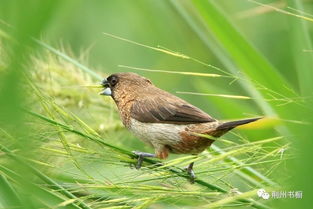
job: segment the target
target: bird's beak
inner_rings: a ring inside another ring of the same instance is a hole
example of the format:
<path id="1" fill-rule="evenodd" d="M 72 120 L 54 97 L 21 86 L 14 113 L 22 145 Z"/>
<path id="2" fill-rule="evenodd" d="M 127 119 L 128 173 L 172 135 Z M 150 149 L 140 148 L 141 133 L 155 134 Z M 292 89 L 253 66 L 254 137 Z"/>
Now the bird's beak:
<path id="1" fill-rule="evenodd" d="M 104 90 L 99 93 L 100 95 L 111 96 L 112 94 L 112 92 L 109 86 L 109 82 L 105 79 L 101 82 L 101 84 L 104 88 Z"/>

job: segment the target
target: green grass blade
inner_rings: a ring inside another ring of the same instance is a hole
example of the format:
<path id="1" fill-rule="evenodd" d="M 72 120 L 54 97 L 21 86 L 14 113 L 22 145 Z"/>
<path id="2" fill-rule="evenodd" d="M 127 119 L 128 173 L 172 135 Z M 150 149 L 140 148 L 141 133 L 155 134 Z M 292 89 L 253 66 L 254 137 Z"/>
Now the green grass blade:
<path id="1" fill-rule="evenodd" d="M 131 157 L 136 157 L 133 153 L 126 150 L 107 143 L 105 142 L 100 138 L 94 136 L 90 136 L 65 125 L 39 114 L 33 112 L 27 111 L 25 111 L 32 115 L 45 121 L 58 126 L 65 129 L 66 130 L 86 138 L 103 145 L 123 154 L 125 154 Z M 196 179 L 195 182 L 196 183 L 212 190 L 224 193 L 228 193 L 226 192 L 228 191 L 218 186 L 204 181 L 200 179 Z M 183 169 L 177 168 L 173 166 L 169 167 L 171 168 L 166 168 L 166 171 L 168 171 L 178 176 L 188 179 L 189 177 L 190 176 L 186 175 Z M 243 200 L 238 200 L 241 202 L 247 203 L 251 203 L 252 206 L 256 208 L 265 209 L 270 208 L 256 201 L 249 199 L 250 200 L 246 199 Z M 144 161 L 156 166 L 159 167 L 161 166 L 158 161 L 153 160 L 145 158 L 144 157 Z"/>
<path id="2" fill-rule="evenodd" d="M 18 195 L 14 189 L 11 184 L 4 175 L 0 174 L 0 205 L 1 205 L 5 208 L 13 208 L 17 207 L 22 204 L 21 203 L 19 198 Z"/>
<path id="3" fill-rule="evenodd" d="M 191 28 L 199 37 L 204 44 L 218 57 L 230 72 L 236 74 L 238 70 L 237 67 L 233 61 L 228 58 L 230 57 L 226 55 L 225 50 L 219 44 L 215 43 L 215 40 L 210 33 L 207 33 L 208 29 L 203 26 L 202 22 L 191 14 L 195 11 L 189 9 L 193 6 L 189 3 L 172 0 L 171 3 Z M 239 83 L 255 101 L 256 103 L 262 110 L 266 115 L 275 117 L 278 115 L 273 108 L 265 100 L 263 96 L 257 89 L 252 82 L 247 79 L 241 80 L 243 79 L 238 79 Z"/>
<path id="4" fill-rule="evenodd" d="M 77 67 L 90 75 L 94 78 L 98 80 L 102 80 L 103 78 L 98 74 L 89 68 L 84 65 L 80 63 L 76 60 L 72 58 L 64 53 L 58 50 L 43 42 L 35 39 L 32 39 L 41 46 L 58 56 L 71 63 Z"/>
<path id="5" fill-rule="evenodd" d="M 291 35 L 291 39 L 290 43 L 292 47 L 293 58 L 296 66 L 296 70 L 298 77 L 298 84 L 302 95 L 312 95 L 313 89 L 312 81 L 313 75 L 313 53 L 304 53 L 303 50 L 306 49 L 312 49 L 313 45 L 312 44 L 312 37 L 310 37 L 309 27 L 308 27 L 311 22 L 308 22 L 300 18 L 289 17 L 290 21 L 290 27 L 293 29 L 290 31 Z M 287 0 L 288 4 L 298 10 L 303 10 L 303 2 L 298 0 Z"/>
<path id="6" fill-rule="evenodd" d="M 151 69 L 135 67 L 123 65 L 118 65 L 118 67 L 123 68 L 135 70 L 142 71 L 151 72 L 166 73 L 171 74 L 175 74 L 191 76 L 208 77 L 215 77 L 213 78 L 221 77 L 225 77 L 225 76 L 218 74 L 205 73 L 191 72 L 174 71 L 170 70 L 163 70 Z"/>
<path id="7" fill-rule="evenodd" d="M 49 177 L 37 169 L 33 167 L 26 162 L 25 163 L 24 159 L 17 155 L 16 155 L 10 150 L 6 147 L 4 145 L 0 144 L 0 150 L 5 153 L 14 160 L 29 169 L 37 176 L 47 184 L 53 189 L 57 190 L 60 193 L 69 198 L 74 199 L 78 199 L 77 197 L 65 188 Z M 80 200 L 79 200 L 77 204 L 82 208 L 87 209 L 91 209 L 90 207 Z"/>
<path id="8" fill-rule="evenodd" d="M 280 94 L 285 94 L 286 90 L 290 85 L 280 73 L 257 51 L 239 32 L 231 23 L 222 12 L 218 9 L 214 1 L 199 1 L 195 0 L 191 2 L 201 16 L 204 22 L 210 30 L 213 35 L 218 42 L 225 48 L 227 52 L 241 70 L 252 80 L 276 91 L 282 93 Z"/>
<path id="9" fill-rule="evenodd" d="M 273 186 L 277 186 L 277 184 L 271 180 L 255 170 L 248 166 L 245 166 L 243 169 L 249 174 L 258 178 L 265 182 L 269 185 Z M 265 186 L 263 184 L 258 181 L 257 181 L 253 178 L 252 178 L 245 173 L 238 171 L 236 171 L 237 174 L 243 178 L 247 180 L 251 183 L 257 186 L 261 187 Z M 236 158 L 231 156 L 226 159 L 236 165 L 242 166 L 245 164 Z M 223 154 L 226 152 L 217 146 L 213 144 L 211 147 L 213 150 L 221 154 Z"/>
<path id="10" fill-rule="evenodd" d="M 13 208 L 29 208 L 29 209 L 33 208 L 35 209 L 43 207 L 53 208 L 57 205 L 61 204 L 67 200 L 67 199 L 62 196 L 58 191 L 56 192 L 50 189 L 48 189 L 39 185 L 34 184 L 31 182 L 25 181 L 25 177 L 13 171 L 8 168 L 1 165 L 0 166 L 0 171 L 11 179 L 16 182 L 22 183 L 22 185 L 18 185 L 19 187 L 23 187 L 18 189 L 24 191 L 27 193 L 31 190 L 32 195 L 36 196 L 36 201 L 32 202 L 26 195 L 21 192 L 20 204 Z M 72 209 L 82 209 L 72 201 L 71 204 L 67 204 L 67 208 Z M 15 202 L 15 206 L 17 203 L 19 202 Z"/>

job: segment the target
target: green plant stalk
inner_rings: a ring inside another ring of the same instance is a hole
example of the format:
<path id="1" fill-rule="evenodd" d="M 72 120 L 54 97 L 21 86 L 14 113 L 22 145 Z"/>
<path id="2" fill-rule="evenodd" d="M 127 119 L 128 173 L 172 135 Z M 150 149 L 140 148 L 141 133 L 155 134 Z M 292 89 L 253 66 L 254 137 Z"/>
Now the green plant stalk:
<path id="1" fill-rule="evenodd" d="M 289 83 L 285 80 L 273 66 L 262 56 L 256 50 L 252 45 L 245 40 L 245 39 L 236 29 L 226 18 L 218 9 L 214 1 L 203 1 L 193 0 L 192 4 L 196 9 L 199 13 L 214 36 L 219 42 L 226 50 L 240 68 L 252 79 L 265 86 L 270 87 L 277 91 L 281 93 L 286 93 L 285 87 L 290 87 Z M 229 33 L 225 33 L 226 30 Z"/>
<path id="2" fill-rule="evenodd" d="M 65 150 L 71 158 L 71 159 L 76 167 L 83 173 L 88 177 L 92 179 L 92 177 L 81 167 L 71 151 L 70 147 L 66 139 L 66 138 L 62 132 L 60 127 L 58 127 L 58 134 L 61 142 Z M 49 109 L 46 101 L 42 93 L 37 87 L 34 83 L 32 83 L 25 75 L 26 79 L 26 80 L 31 87 L 35 93 L 35 94 L 40 100 L 41 105 L 46 112 L 49 116 L 50 118 L 55 119 L 52 113 Z M 63 115 L 68 117 L 69 115 L 67 114 L 62 110 L 55 104 L 52 102 L 51 101 L 52 107 L 53 107 L 55 112 L 58 112 Z"/>
<path id="3" fill-rule="evenodd" d="M 5 145 L 0 144 L 0 150 L 5 153 L 14 160 L 21 164 L 25 166 L 37 176 L 46 183 L 53 189 L 57 190 L 62 194 L 67 197 L 73 199 L 80 199 L 73 194 L 62 186 L 35 168 L 30 165 L 26 162 L 20 157 L 11 152 L 9 149 L 4 146 Z M 83 202 L 82 201 L 78 201 L 78 203 L 77 203 L 81 208 L 86 209 L 91 209 L 90 207 Z"/>
<path id="4" fill-rule="evenodd" d="M 290 30 L 291 36 L 292 41 L 289 42 L 292 48 L 293 56 L 295 64 L 298 79 L 298 83 L 301 92 L 303 96 L 308 96 L 312 95 L 313 89 L 312 81 L 313 75 L 313 53 L 303 53 L 303 49 L 312 49 L 313 45 L 311 40 L 310 33 L 308 26 L 308 24 L 313 22 L 308 22 L 300 18 L 290 17 L 290 27 L 294 30 Z M 303 6 L 303 2 L 300 0 L 287 0 L 288 4 L 296 9 L 300 11 L 304 10 Z"/>
<path id="5" fill-rule="evenodd" d="M 132 158 L 136 158 L 136 155 L 135 155 L 131 152 L 121 148 L 115 146 L 105 142 L 100 138 L 95 136 L 90 136 L 86 134 L 67 126 L 67 125 L 63 124 L 51 119 L 39 114 L 26 110 L 25 111 L 29 114 L 56 126 L 60 127 L 66 130 L 75 134 L 89 139 L 93 141 L 109 148 L 122 154 L 128 155 L 128 156 Z M 228 191 L 216 185 L 211 184 L 200 179 L 196 179 L 195 182 L 196 183 L 212 190 L 224 193 L 228 193 L 226 192 Z M 182 177 L 189 180 L 189 176 L 185 174 L 185 172 L 183 169 L 172 166 L 166 169 L 166 171 L 168 171 L 180 177 Z M 269 207 L 258 202 L 253 200 L 244 199 L 240 199 L 239 201 L 245 203 L 250 203 L 253 207 L 261 209 L 268 209 Z M 158 167 L 162 166 L 159 161 L 157 161 L 150 159 L 144 158 L 144 161 L 148 163 L 157 167 Z"/>
<path id="6" fill-rule="evenodd" d="M 54 48 L 43 42 L 33 38 L 34 43 L 35 42 L 46 49 L 50 51 L 54 54 L 58 56 L 71 63 L 77 67 L 90 75 L 98 80 L 99 80 L 103 79 L 100 75 L 96 73 L 84 65 L 80 63 L 74 59 L 65 54 L 58 50 Z"/>
<path id="7" fill-rule="evenodd" d="M 224 161 L 226 161 L 235 163 L 235 165 L 239 166 L 243 166 L 245 167 L 240 168 L 246 171 L 246 172 L 253 175 L 267 183 L 268 185 L 273 186 L 278 186 L 277 184 L 260 173 L 248 166 L 246 166 L 243 165 L 245 164 L 236 158 L 231 156 L 226 158 L 228 159 Z M 237 170 L 235 172 L 241 177 L 246 180 L 247 180 L 254 185 L 259 186 L 257 187 L 262 187 L 265 185 L 263 185 L 258 181 L 257 181 L 249 176 L 247 174 Z M 213 144 L 212 146 L 211 144 L 211 148 L 218 153 L 221 154 L 225 153 L 224 151 L 217 146 Z"/>
<path id="8" fill-rule="evenodd" d="M 186 10 L 187 7 L 190 10 L 194 6 L 188 2 L 183 3 L 171 0 L 171 2 L 177 10 L 187 22 L 191 28 L 195 31 L 206 46 L 215 54 L 220 59 L 230 72 L 236 75 L 238 68 L 234 61 L 230 60 L 229 56 L 225 56 L 228 52 L 222 44 L 215 43 L 217 38 L 213 37 L 214 34 L 209 33 L 210 29 L 203 21 L 199 20 L 198 15 L 196 21 Z M 244 75 L 241 75 L 241 79 L 237 79 L 239 83 L 250 96 L 262 110 L 267 116 L 278 117 L 278 114 L 274 107 L 271 106 L 264 98 L 261 91 L 259 91 L 250 78 Z M 233 33 L 238 33 L 236 29 L 229 23 L 227 21 L 221 14 L 217 15 L 219 11 L 216 8 L 217 16 L 220 18 L 214 18 L 217 19 L 221 18 L 225 24 L 228 24 L 227 30 L 229 27 Z M 284 135 L 289 135 L 288 130 L 284 127 L 278 127 L 277 130 Z M 247 54 L 251 53 L 249 50 L 247 51 L 243 51 L 242 54 Z M 231 34 L 229 31 L 224 31 L 224 33 Z M 188 12 L 190 13 L 194 12 L 193 10 Z M 220 33 L 224 30 L 220 29 Z M 184 7 L 183 4 L 187 4 Z M 241 36 L 239 33 L 237 36 Z M 262 88 L 266 88 L 263 85 Z M 254 54 L 258 52 L 253 52 Z M 214 22 L 214 20 L 211 21 Z M 250 72 L 253 73 L 253 71 Z"/>
<path id="9" fill-rule="evenodd" d="M 67 201 L 67 200 L 59 195 L 48 190 L 49 189 L 42 188 L 38 185 L 36 185 L 30 182 L 25 182 L 25 178 L 16 173 L 8 168 L 1 165 L 0 166 L 0 171 L 2 171 L 3 175 L 5 175 L 13 181 L 18 182 L 23 182 L 24 186 L 29 187 L 29 189 L 33 192 L 39 192 L 41 196 L 45 196 L 44 200 L 40 199 L 40 203 L 47 205 L 46 204 L 47 199 L 46 201 L 47 194 L 52 196 L 49 197 L 49 198 L 51 202 L 51 199 L 58 201 L 58 203 L 62 201 L 63 202 Z M 26 200 L 21 198 L 19 199 L 23 199 L 19 202 L 21 202 L 22 208 L 32 208 L 34 207 L 31 201 L 29 203 L 29 201 L 26 196 Z M 72 201 L 68 206 L 69 209 L 75 208 L 82 209 Z M 15 208 L 18 202 L 14 202 L 15 204 L 14 203 Z M 56 202 L 53 202 L 52 205 L 55 206 Z M 52 207 L 50 206 L 46 206 L 50 208 Z M 73 200 L 75 199 L 71 199 L 69 200 Z M 13 208 L 13 206 L 10 207 L 11 208 Z M 8 208 L 9 208 L 9 207 L 5 207 Z M 37 206 L 36 209 L 38 208 Z"/>
<path id="10" fill-rule="evenodd" d="M 3 205 L 5 207 L 9 208 L 13 208 L 17 206 L 17 205 L 21 205 L 21 202 L 19 197 L 18 196 L 18 195 L 10 183 L 4 175 L 0 174 L 0 186 L 1 184 L 0 191 L 0 197 L 1 201 L 0 201 Z"/>

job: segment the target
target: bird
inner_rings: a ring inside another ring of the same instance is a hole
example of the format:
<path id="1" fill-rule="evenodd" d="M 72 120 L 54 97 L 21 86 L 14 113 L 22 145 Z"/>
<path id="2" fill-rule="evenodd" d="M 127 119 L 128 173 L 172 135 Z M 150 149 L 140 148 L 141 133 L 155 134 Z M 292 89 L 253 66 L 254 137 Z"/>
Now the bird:
<path id="1" fill-rule="evenodd" d="M 166 159 L 170 153 L 179 154 L 187 154 L 196 155 L 206 150 L 219 137 L 236 127 L 259 120 L 262 117 L 251 118 L 225 122 L 220 121 L 214 118 L 202 110 L 182 99 L 172 94 L 157 87 L 148 79 L 135 73 L 129 72 L 115 73 L 102 80 L 101 84 L 104 89 L 99 93 L 102 95 L 111 96 L 117 107 L 121 119 L 124 126 L 138 138 L 154 148 L 154 153 L 149 153 L 138 151 L 132 151 L 138 158 L 136 166 L 137 169 L 141 168 L 144 158 L 151 157 L 153 158 Z M 193 169 L 194 161 L 185 168 L 190 178 L 193 183 L 196 177 Z"/>

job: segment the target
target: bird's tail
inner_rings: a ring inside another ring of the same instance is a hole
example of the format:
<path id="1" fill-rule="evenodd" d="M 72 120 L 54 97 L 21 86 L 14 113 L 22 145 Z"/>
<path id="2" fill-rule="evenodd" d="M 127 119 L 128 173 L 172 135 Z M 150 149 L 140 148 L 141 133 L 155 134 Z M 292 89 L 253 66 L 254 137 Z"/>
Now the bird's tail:
<path id="1" fill-rule="evenodd" d="M 238 126 L 253 122 L 258 120 L 262 118 L 263 117 L 259 117 L 257 118 L 244 119 L 240 120 L 232 121 L 221 123 L 217 128 L 213 131 L 208 134 L 215 137 L 219 137 L 221 136 L 232 129 Z"/>

